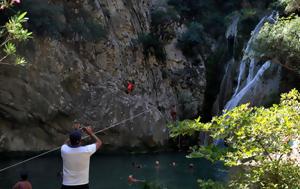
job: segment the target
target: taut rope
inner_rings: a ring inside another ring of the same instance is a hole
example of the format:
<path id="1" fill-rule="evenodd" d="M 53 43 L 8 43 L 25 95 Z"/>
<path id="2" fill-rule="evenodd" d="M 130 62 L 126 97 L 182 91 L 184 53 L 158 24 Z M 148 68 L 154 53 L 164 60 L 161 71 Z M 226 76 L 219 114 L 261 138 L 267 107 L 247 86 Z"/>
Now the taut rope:
<path id="1" fill-rule="evenodd" d="M 62 147 L 60 146 L 58 147 L 57 147 L 48 151 L 42 153 L 32 157 L 25 160 L 12 165 L 8 166 L 4 168 L 0 169 L 0 173 L 11 168 L 15 167 L 19 165 L 35 159 L 50 153 L 58 150 Z M 128 121 L 136 118 L 142 115 L 151 111 L 151 109 L 147 109 L 149 110 L 146 110 L 133 116 L 123 120 L 117 123 L 110 125 L 110 126 L 100 130 L 96 132 L 93 133 L 96 134 L 97 134 L 105 131 L 127 122 Z M 86 136 L 82 138 L 85 139 L 89 137 L 90 136 Z"/>

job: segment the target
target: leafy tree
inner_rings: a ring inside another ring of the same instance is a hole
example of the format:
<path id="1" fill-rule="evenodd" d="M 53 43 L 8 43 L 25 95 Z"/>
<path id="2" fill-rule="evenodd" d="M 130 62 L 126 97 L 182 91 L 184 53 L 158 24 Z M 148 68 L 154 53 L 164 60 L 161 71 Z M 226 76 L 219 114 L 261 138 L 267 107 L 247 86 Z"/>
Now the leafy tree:
<path id="1" fill-rule="evenodd" d="M 254 47 L 256 51 L 255 55 L 261 58 L 268 59 L 272 59 L 278 62 L 278 61 L 287 68 L 291 70 L 296 71 L 300 74 L 300 66 L 298 63 L 300 60 L 300 42 L 299 44 L 300 38 L 299 32 L 300 22 L 300 17 L 296 16 L 292 16 L 285 18 L 281 18 L 274 24 L 266 23 L 261 30 L 255 42 L 254 43 Z"/>
<path id="2" fill-rule="evenodd" d="M 298 0 L 279 0 L 279 3 L 285 7 L 285 12 L 289 13 L 292 12 L 299 11 L 300 9 L 300 1 Z"/>
<path id="3" fill-rule="evenodd" d="M 244 174 L 240 174 L 235 176 L 233 180 L 230 183 L 228 187 L 233 189 L 240 188 L 253 188 L 268 189 L 273 188 L 286 189 L 284 188 L 299 189 L 300 187 L 300 177 L 299 166 L 292 162 L 288 162 L 283 162 L 276 163 L 270 162 L 264 162 L 258 166 L 253 166 L 247 169 Z"/>
<path id="4" fill-rule="evenodd" d="M 300 22 L 299 14 L 300 8 L 300 0 L 278 0 L 277 2 L 285 8 L 285 12 L 284 16 L 280 18 L 275 24 L 265 23 L 258 36 L 255 42 L 254 41 L 255 54 L 258 58 L 265 59 L 272 59 L 274 62 L 279 63 L 288 69 L 296 72 L 300 74 L 300 66 L 298 63 L 300 59 L 299 53 L 300 51 L 300 47 L 299 43 L 300 37 L 298 30 L 299 30 Z"/>
<path id="5" fill-rule="evenodd" d="M 26 23 L 28 19 L 27 17 L 26 19 L 26 12 L 20 13 L 20 12 L 10 17 L 6 23 L 2 26 L 0 26 L 0 64 L 9 64 L 6 62 L 13 60 L 14 60 L 16 64 L 25 64 L 26 62 L 24 58 L 18 55 L 17 56 L 16 47 L 17 42 L 21 41 L 25 41 L 30 38 L 32 33 L 25 29 L 22 24 Z M 20 2 L 20 0 L 2 0 L 4 1 L 0 1 L 0 11 L 5 11 L 3 10 L 11 7 L 15 4 Z"/>
<path id="6" fill-rule="evenodd" d="M 249 104 L 245 104 L 228 111 L 224 111 L 224 114 L 213 118 L 211 122 L 205 123 L 200 122 L 200 118 L 196 120 L 187 120 L 180 123 L 176 126 L 171 126 L 171 136 L 186 135 L 190 135 L 197 131 L 204 131 L 209 132 L 211 137 L 216 140 L 224 140 L 225 147 L 221 147 L 212 144 L 207 146 L 197 146 L 193 147 L 190 157 L 204 157 L 214 162 L 221 161 L 228 166 L 245 166 L 244 170 L 239 177 L 232 178 L 228 187 L 237 188 L 296 188 L 293 186 L 300 186 L 300 174 L 296 171 L 300 168 L 292 159 L 289 155 L 292 150 L 290 144 L 299 139 L 300 129 L 299 125 L 300 117 L 300 93 L 295 89 L 286 94 L 282 94 L 280 103 L 269 108 L 259 107 L 250 107 Z"/>

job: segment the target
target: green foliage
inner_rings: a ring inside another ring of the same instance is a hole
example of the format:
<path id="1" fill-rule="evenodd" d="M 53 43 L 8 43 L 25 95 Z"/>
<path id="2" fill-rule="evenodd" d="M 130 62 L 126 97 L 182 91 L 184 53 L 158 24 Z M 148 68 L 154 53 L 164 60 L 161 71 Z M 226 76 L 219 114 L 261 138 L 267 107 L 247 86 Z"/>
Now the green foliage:
<path id="1" fill-rule="evenodd" d="M 209 179 L 210 180 L 204 180 L 198 179 L 197 181 L 199 185 L 199 188 L 204 189 L 224 189 L 226 188 L 223 183 L 217 182 L 214 181 Z"/>
<path id="2" fill-rule="evenodd" d="M 156 183 L 152 182 L 145 182 L 143 186 L 143 189 L 162 189 L 162 187 Z"/>
<path id="3" fill-rule="evenodd" d="M 292 12 L 298 13 L 300 9 L 300 0 L 278 0 L 277 2 L 285 7 L 286 17 L 282 17 L 274 24 L 266 23 L 260 32 L 257 38 L 254 42 L 255 56 L 262 59 L 272 59 L 276 62 L 295 72 L 300 73 L 300 67 L 299 63 L 300 58 L 299 54 L 300 50 L 299 40 L 300 40 L 299 30 L 300 22 L 300 17 Z"/>
<path id="4" fill-rule="evenodd" d="M 164 63 L 166 60 L 166 55 L 164 47 L 164 43 L 174 38 L 175 36 L 174 25 L 178 20 L 178 16 L 177 12 L 173 9 L 169 7 L 164 8 L 160 7 L 158 7 L 158 8 L 151 11 L 151 24 L 150 33 L 143 33 L 138 36 L 137 42 L 142 44 L 143 48 L 143 53 L 146 59 L 148 59 L 150 55 L 154 55 L 159 62 Z"/>
<path id="5" fill-rule="evenodd" d="M 209 34 L 215 37 L 218 37 L 223 34 L 226 28 L 224 24 L 224 16 L 227 14 L 223 11 L 225 10 L 221 10 L 218 8 L 223 6 L 223 1 L 219 3 L 215 3 L 214 1 L 196 0 L 188 0 L 190 1 L 182 0 L 169 0 L 168 3 L 171 6 L 177 11 L 180 16 L 180 20 L 187 25 L 189 25 L 191 21 L 192 22 L 197 22 L 204 26 L 204 30 Z"/>
<path id="6" fill-rule="evenodd" d="M 243 173 L 236 175 L 229 185 L 229 188 L 235 189 L 238 188 L 256 188 L 265 189 L 276 188 L 285 189 L 283 188 L 300 189 L 300 173 L 299 171 L 300 167 L 296 164 L 289 162 L 264 162 L 259 166 L 252 167 Z"/>
<path id="7" fill-rule="evenodd" d="M 209 14 L 213 4 L 212 1 L 198 0 L 187 0 L 189 1 L 183 0 L 169 0 L 168 3 L 169 5 L 173 6 L 178 13 L 183 17 L 187 19 L 198 19 L 205 15 Z"/>
<path id="8" fill-rule="evenodd" d="M 232 19 L 232 15 L 240 15 L 240 21 L 238 25 L 238 40 L 242 40 L 242 44 L 246 38 L 248 41 L 248 39 L 252 30 L 257 23 L 262 14 L 265 14 L 265 9 L 275 0 L 267 0 L 263 1 L 259 0 L 248 1 L 242 0 L 215 1 L 197 0 L 168 0 L 168 5 L 174 8 L 180 16 L 180 21 L 188 26 L 197 23 L 202 26 L 201 32 L 194 37 L 195 39 L 191 40 L 189 36 L 192 36 L 194 32 L 192 31 L 191 32 L 187 31 L 181 38 L 181 44 L 179 44 L 185 52 L 185 56 L 193 56 L 198 52 L 189 52 L 189 49 L 194 49 L 195 43 L 201 41 L 200 35 L 206 39 L 211 37 L 219 40 L 221 36 L 225 37 L 224 34 L 226 30 Z M 209 43 L 205 44 L 201 42 L 200 45 L 203 49 L 209 49 Z M 242 47 L 237 50 L 241 51 Z M 195 28 L 190 28 L 192 30 Z"/>
<path id="9" fill-rule="evenodd" d="M 65 25 L 62 21 L 64 10 L 62 5 L 52 4 L 53 3 L 49 4 L 47 1 L 31 0 L 27 0 L 26 3 L 22 3 L 21 8 L 21 10 L 27 10 L 28 14 L 30 18 L 29 22 L 29 27 L 32 32 L 33 30 L 35 34 L 40 35 L 45 35 L 52 36 L 57 38 L 59 37 L 61 32 L 65 29 Z"/>
<path id="10" fill-rule="evenodd" d="M 298 63 L 300 60 L 300 42 L 299 44 L 300 38 L 299 32 L 300 22 L 300 17 L 296 16 L 286 18 L 282 18 L 277 21 L 276 24 L 272 24 L 266 23 L 259 33 L 258 37 L 254 43 L 254 47 L 256 51 L 255 55 L 261 58 L 272 59 L 276 59 L 283 64 L 288 68 L 296 71 L 300 74 L 300 68 Z"/>
<path id="11" fill-rule="evenodd" d="M 101 24 L 97 23 L 97 21 L 88 19 L 86 20 L 80 19 L 77 19 L 70 21 L 70 24 L 68 28 L 63 32 L 67 33 L 71 33 L 76 34 L 72 37 L 75 38 L 77 33 L 80 39 L 78 40 L 93 41 L 99 41 L 105 38 L 107 34 L 107 33 L 105 29 Z"/>
<path id="12" fill-rule="evenodd" d="M 155 27 L 158 26 L 166 24 L 174 23 L 173 22 L 178 20 L 178 13 L 172 8 L 168 7 L 166 8 L 159 8 L 151 11 L 151 25 Z"/>
<path id="13" fill-rule="evenodd" d="M 177 12 L 170 8 L 169 9 L 163 10 L 164 9 L 153 10 L 151 13 L 151 22 L 152 26 L 156 27 L 159 26 L 172 23 L 173 22 L 179 19 L 178 18 Z"/>
<path id="14" fill-rule="evenodd" d="M 16 61 L 15 61 L 17 65 L 25 65 L 27 63 L 25 59 L 23 57 L 17 56 L 16 59 Z"/>
<path id="15" fill-rule="evenodd" d="M 21 10 L 22 9 L 28 10 L 28 14 L 31 19 L 29 21 L 29 28 L 33 31 L 38 35 L 45 36 L 49 36 L 53 38 L 60 38 L 62 37 L 73 40 L 96 42 L 101 40 L 105 38 L 107 34 L 105 29 L 101 23 L 93 18 L 89 13 L 82 8 L 78 8 L 76 13 L 71 9 L 66 8 L 62 3 L 48 3 L 47 1 L 33 0 L 27 0 L 26 3 L 22 4 Z"/>
<path id="16" fill-rule="evenodd" d="M 195 22 L 192 22 L 188 27 L 187 31 L 185 32 L 179 37 L 177 45 L 182 51 L 186 56 L 194 56 L 199 53 L 200 50 L 201 52 L 201 46 L 203 46 L 205 42 L 205 38 L 203 30 L 203 26 L 199 23 Z"/>
<path id="17" fill-rule="evenodd" d="M 151 34 L 146 34 L 142 33 L 144 34 L 140 34 L 137 41 L 142 44 L 143 48 L 143 53 L 146 59 L 149 58 L 150 55 L 154 55 L 158 61 L 163 62 L 165 62 L 166 58 L 166 55 L 163 44 L 159 39 L 158 36 Z"/>
<path id="18" fill-rule="evenodd" d="M 214 117 L 211 122 L 205 123 L 200 123 L 200 118 L 196 120 L 183 121 L 176 126 L 171 126 L 171 136 L 174 137 L 180 135 L 190 135 L 197 131 L 208 131 L 213 139 L 222 139 L 228 147 L 224 148 L 219 148 L 213 145 L 205 146 L 199 146 L 193 147 L 190 157 L 204 157 L 212 161 L 223 161 L 227 166 L 248 165 L 243 175 L 246 179 L 234 179 L 230 182 L 237 188 L 253 188 L 248 184 L 261 188 L 265 186 L 279 188 L 294 188 L 295 185 L 299 185 L 300 179 L 299 175 L 295 170 L 300 169 L 289 157 L 291 150 L 290 142 L 298 139 L 300 133 L 300 129 L 298 125 L 300 121 L 300 93 L 295 89 L 286 94 L 282 94 L 280 103 L 269 108 L 259 107 L 249 107 L 249 104 L 245 104 L 228 111 L 224 111 L 223 115 Z M 296 178 L 291 182 L 286 181 L 292 178 Z"/>
<path id="19" fill-rule="evenodd" d="M 27 12 L 18 12 L 10 17 L 3 26 L 0 26 L 0 56 L 1 54 L 0 60 L 0 64 L 9 64 L 5 61 L 13 61 L 17 64 L 24 65 L 26 62 L 24 58 L 17 55 L 17 51 L 16 48 L 17 42 L 20 42 L 25 41 L 30 38 L 31 38 L 32 33 L 23 27 L 23 24 L 27 22 L 28 18 L 26 16 Z M 14 5 L 14 1 L 0 1 L 0 8 L 2 9 L 6 8 L 10 8 Z"/>
<path id="20" fill-rule="evenodd" d="M 164 41 L 167 41 L 174 38 L 175 35 L 174 28 L 172 25 L 177 22 L 179 18 L 177 13 L 174 9 L 170 8 L 166 8 L 168 9 L 156 9 L 151 12 L 151 32 L 159 36 L 160 39 Z"/>
<path id="21" fill-rule="evenodd" d="M 12 55 L 16 53 L 16 48 L 14 44 L 10 42 L 7 42 L 4 46 L 4 52 L 8 55 Z"/>
<path id="22" fill-rule="evenodd" d="M 279 3 L 285 7 L 285 12 L 289 13 L 299 11 L 300 9 L 300 1 L 298 0 L 279 0 Z"/>
<path id="23" fill-rule="evenodd" d="M 10 37 L 12 41 L 13 40 L 23 41 L 27 39 L 31 36 L 32 33 L 27 30 L 28 29 L 23 28 L 22 24 L 26 22 L 27 22 L 28 18 L 24 17 L 26 16 L 27 12 L 22 12 L 24 13 L 19 13 L 16 15 L 12 16 L 9 20 L 5 25 L 6 29 L 8 33 L 9 39 Z"/>

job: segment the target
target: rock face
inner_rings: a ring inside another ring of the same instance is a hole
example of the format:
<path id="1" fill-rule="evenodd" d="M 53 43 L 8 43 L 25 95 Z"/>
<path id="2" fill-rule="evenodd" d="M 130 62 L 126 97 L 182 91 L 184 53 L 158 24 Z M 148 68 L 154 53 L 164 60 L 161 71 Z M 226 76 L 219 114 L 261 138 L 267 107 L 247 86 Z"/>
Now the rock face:
<path id="1" fill-rule="evenodd" d="M 149 0 L 107 0 L 103 1 L 95 0 L 54 1 L 38 0 L 30 6 L 57 6 L 61 12 L 55 16 L 61 27 L 68 28 L 74 20 L 85 22 L 89 19 L 104 26 L 107 34 L 105 38 L 96 41 L 90 40 L 80 32 L 68 33 L 57 31 L 59 37 L 37 35 L 25 46 L 20 49 L 30 64 L 26 66 L 0 65 L 0 151 L 33 151 L 50 149 L 61 144 L 66 138 L 74 119 L 91 124 L 96 131 L 121 122 L 118 126 L 106 131 L 100 135 L 109 151 L 121 148 L 140 149 L 147 149 L 166 145 L 168 140 L 167 122 L 170 121 L 170 107 L 175 104 L 179 118 L 194 117 L 202 107 L 206 83 L 204 63 L 193 65 L 175 48 L 176 38 L 166 45 L 167 60 L 165 64 L 159 63 L 152 55 L 146 60 L 143 54 L 142 46 L 133 42 L 137 38 L 139 33 L 149 32 L 150 26 L 150 9 L 154 4 Z M 129 94 L 126 93 L 126 84 L 127 80 L 133 80 L 135 85 L 133 92 Z M 81 11 L 87 13 L 83 19 Z"/>

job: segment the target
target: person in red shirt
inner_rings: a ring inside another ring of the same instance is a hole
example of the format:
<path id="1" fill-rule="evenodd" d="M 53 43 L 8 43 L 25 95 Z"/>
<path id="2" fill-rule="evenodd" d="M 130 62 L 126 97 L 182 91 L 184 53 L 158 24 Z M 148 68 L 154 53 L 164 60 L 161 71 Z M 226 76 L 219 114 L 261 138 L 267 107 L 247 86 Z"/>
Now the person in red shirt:
<path id="1" fill-rule="evenodd" d="M 129 94 L 133 91 L 134 87 L 134 83 L 129 81 L 127 83 L 127 93 Z"/>
<path id="2" fill-rule="evenodd" d="M 177 114 L 175 105 L 173 105 L 171 109 L 170 114 L 172 118 L 173 121 L 176 121 L 177 117 Z"/>
<path id="3" fill-rule="evenodd" d="M 177 118 L 177 114 L 176 107 L 175 105 L 172 105 L 170 112 L 171 117 L 173 121 L 174 121 L 176 126 L 178 126 Z M 181 150 L 180 151 L 181 148 L 181 138 L 182 137 L 178 136 L 178 148 L 180 152 Z"/>

